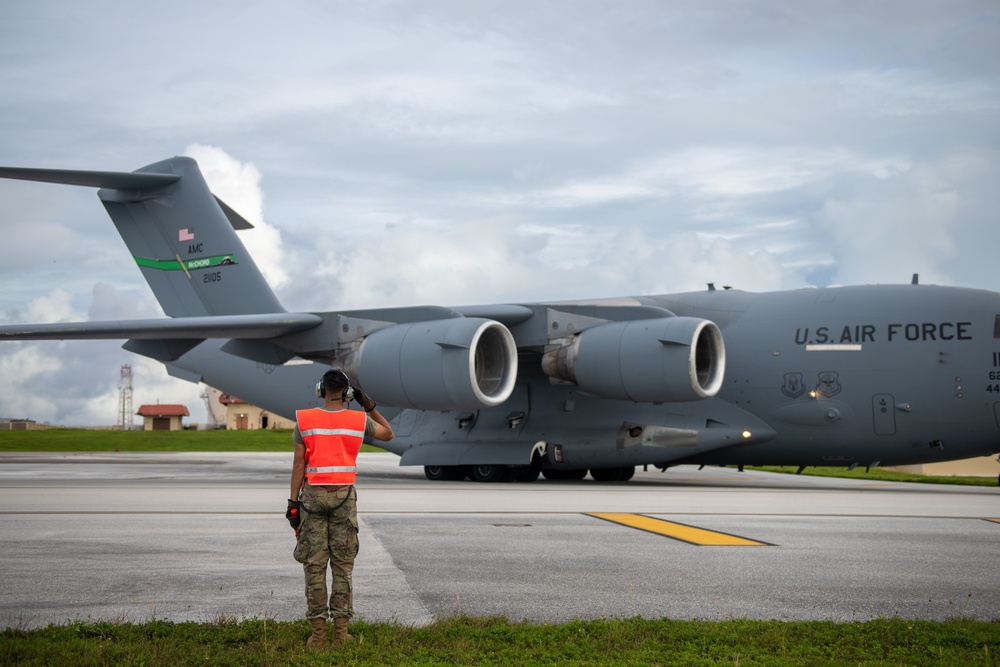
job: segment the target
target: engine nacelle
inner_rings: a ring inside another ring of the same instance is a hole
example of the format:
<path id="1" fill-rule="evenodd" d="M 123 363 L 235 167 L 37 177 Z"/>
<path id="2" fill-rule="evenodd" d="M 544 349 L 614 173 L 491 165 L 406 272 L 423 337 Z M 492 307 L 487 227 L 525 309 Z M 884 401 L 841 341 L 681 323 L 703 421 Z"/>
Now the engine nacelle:
<path id="1" fill-rule="evenodd" d="M 508 399 L 513 390 L 517 375 L 517 349 L 512 335 L 506 327 L 498 322 L 480 318 L 454 318 L 450 319 L 398 324 L 378 330 L 366 337 L 358 348 L 342 359 L 344 371 L 378 402 L 397 407 L 424 410 L 472 410 L 499 405 Z"/>
<path id="2" fill-rule="evenodd" d="M 589 328 L 577 335 L 571 344 L 546 353 L 543 358 L 543 371 L 552 378 L 575 383 L 586 392 L 605 397 L 638 402 L 675 402 L 697 400 L 714 396 L 722 386 L 725 363 L 724 344 L 720 330 L 712 321 L 685 317 L 666 317 L 602 324 Z"/>

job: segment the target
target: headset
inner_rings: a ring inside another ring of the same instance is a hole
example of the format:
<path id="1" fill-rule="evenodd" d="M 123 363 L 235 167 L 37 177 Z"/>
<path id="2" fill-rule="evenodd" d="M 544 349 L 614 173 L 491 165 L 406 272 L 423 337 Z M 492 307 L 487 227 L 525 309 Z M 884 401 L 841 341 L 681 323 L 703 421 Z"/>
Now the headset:
<path id="1" fill-rule="evenodd" d="M 318 397 L 322 398 L 326 398 L 326 384 L 328 378 L 332 380 L 336 379 L 338 380 L 342 379 L 343 383 L 346 385 L 341 397 L 343 401 L 349 401 L 353 399 L 355 389 L 351 386 L 349 377 L 341 369 L 331 369 L 324 374 L 320 382 L 317 383 L 315 390 Z"/>

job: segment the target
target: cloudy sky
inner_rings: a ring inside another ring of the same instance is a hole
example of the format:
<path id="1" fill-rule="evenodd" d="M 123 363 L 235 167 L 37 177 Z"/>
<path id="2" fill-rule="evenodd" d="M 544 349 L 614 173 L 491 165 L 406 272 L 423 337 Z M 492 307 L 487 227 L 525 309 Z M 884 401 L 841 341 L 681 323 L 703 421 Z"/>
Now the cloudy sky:
<path id="1" fill-rule="evenodd" d="M 699 290 L 709 281 L 755 292 L 837 284 L 929 282 L 994 289 L 1000 219 L 1000 6 L 993 0 L 838 2 L 655 0 L 345 2 L 316 0 L 138 3 L 127 0 L 0 2 L 0 165 L 126 171 L 181 153 L 197 158 L 214 192 L 258 226 L 242 236 L 288 310 L 545 300 Z M 0 320 L 11 323 L 159 317 L 161 312 L 94 192 L 90 189 L 0 180 Z M 133 364 L 135 403 L 184 402 L 197 423 L 206 418 L 200 387 L 168 378 L 160 365 L 121 350 L 119 341 L 0 344 L 0 415 L 70 425 L 115 423 L 120 366 Z"/>

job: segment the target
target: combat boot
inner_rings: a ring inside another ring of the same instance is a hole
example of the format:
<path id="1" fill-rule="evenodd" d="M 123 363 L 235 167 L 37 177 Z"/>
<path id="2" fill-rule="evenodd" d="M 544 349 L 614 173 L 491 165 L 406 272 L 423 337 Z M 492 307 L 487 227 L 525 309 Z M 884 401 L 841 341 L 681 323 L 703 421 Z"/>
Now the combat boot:
<path id="1" fill-rule="evenodd" d="M 324 618 L 314 618 L 309 620 L 312 632 L 306 642 L 307 647 L 326 647 L 327 641 L 327 620 Z"/>
<path id="2" fill-rule="evenodd" d="M 333 646 L 339 646 L 354 639 L 353 635 L 348 634 L 348 630 L 349 618 L 345 617 L 339 617 L 334 619 Z"/>

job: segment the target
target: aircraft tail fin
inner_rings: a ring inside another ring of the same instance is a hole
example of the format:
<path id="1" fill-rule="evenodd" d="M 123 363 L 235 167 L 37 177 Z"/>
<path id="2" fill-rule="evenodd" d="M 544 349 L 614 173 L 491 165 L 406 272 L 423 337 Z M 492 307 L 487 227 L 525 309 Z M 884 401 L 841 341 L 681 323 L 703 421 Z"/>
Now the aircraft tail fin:
<path id="1" fill-rule="evenodd" d="M 130 173 L 7 168 L 0 169 L 0 177 L 98 187 L 99 196 L 166 315 L 173 317 L 255 314 L 285 312 L 276 297 L 235 232 L 252 226 L 211 193 L 195 161 L 187 157 L 173 157 Z"/>

